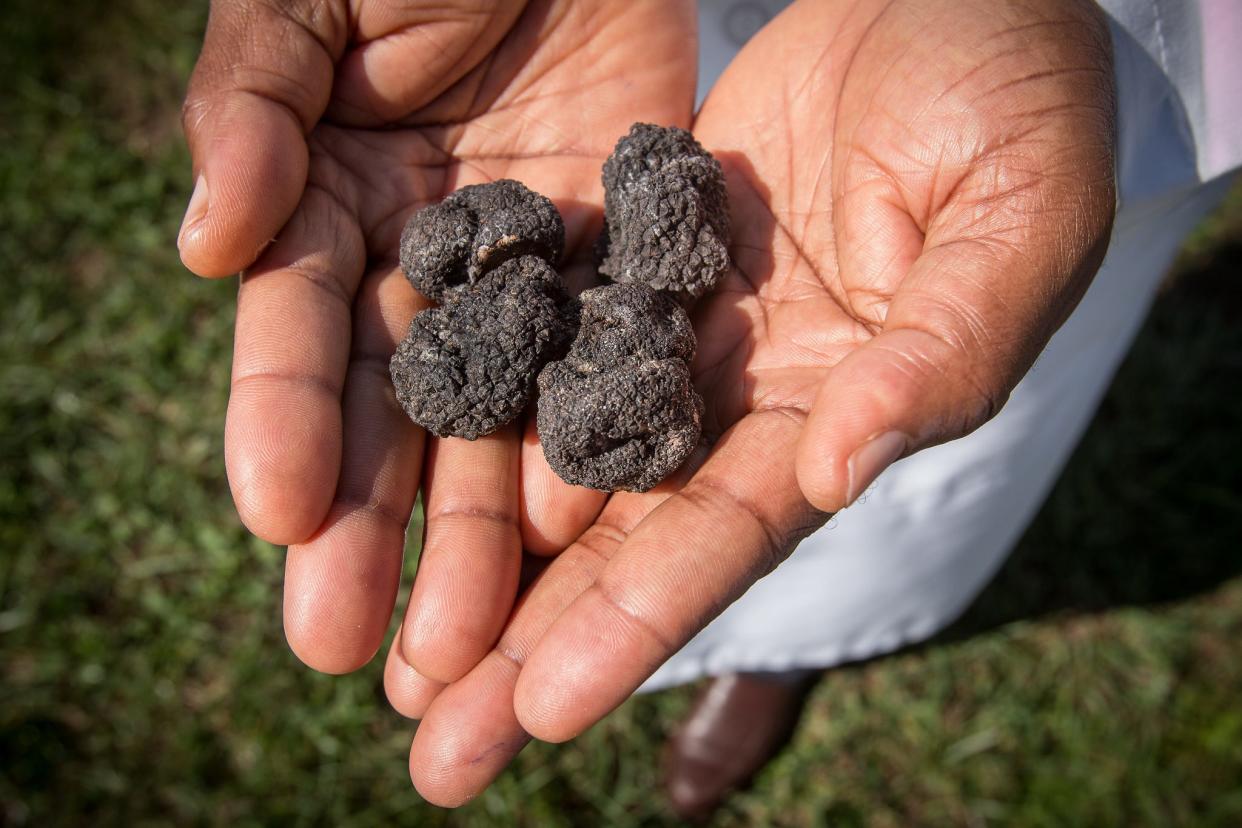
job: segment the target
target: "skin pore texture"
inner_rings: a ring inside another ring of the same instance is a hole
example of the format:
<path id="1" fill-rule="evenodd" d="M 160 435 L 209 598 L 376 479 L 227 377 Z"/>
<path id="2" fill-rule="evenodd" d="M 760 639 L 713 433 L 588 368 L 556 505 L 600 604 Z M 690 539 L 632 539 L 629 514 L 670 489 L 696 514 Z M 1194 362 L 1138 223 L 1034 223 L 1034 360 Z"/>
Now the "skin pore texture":
<path id="1" fill-rule="evenodd" d="M 1079 299 L 1104 254 L 1114 205 L 1112 75 L 1106 26 L 1087 1 L 871 0 L 832 4 L 800 0 L 756 36 L 721 78 L 693 125 L 694 137 L 723 164 L 731 208 L 731 268 L 690 314 L 699 338 L 691 373 L 705 404 L 702 425 L 709 447 L 657 488 L 609 497 L 563 485 L 547 466 L 533 433 L 508 427 L 474 442 L 425 439 L 395 403 L 383 367 L 422 301 L 394 267 L 400 229 L 410 213 L 464 184 L 513 177 L 550 196 L 564 215 L 569 261 L 589 261 L 604 198 L 597 174 L 615 139 L 635 121 L 689 126 L 694 72 L 693 6 L 666 3 L 502 5 L 449 12 L 412 5 L 308 3 L 296 24 L 270 20 L 268 6 L 217 2 L 186 110 L 199 190 L 181 239 L 182 257 L 195 272 L 219 276 L 244 267 L 226 448 L 234 494 L 246 525 L 273 542 L 290 542 L 285 623 L 293 649 L 312 666 L 335 672 L 363 664 L 379 645 L 395 593 L 405 521 L 421 482 L 428 530 L 409 612 L 386 663 L 385 688 L 396 709 L 422 719 L 410 753 L 410 775 L 427 800 L 453 806 L 478 795 L 530 738 L 569 739 L 606 715 L 678 648 L 899 457 L 972 431 L 993 414 Z M 556 555 L 515 605 L 521 549 Z M 278 57 L 283 63 L 254 71 L 244 92 L 234 70 Z"/>

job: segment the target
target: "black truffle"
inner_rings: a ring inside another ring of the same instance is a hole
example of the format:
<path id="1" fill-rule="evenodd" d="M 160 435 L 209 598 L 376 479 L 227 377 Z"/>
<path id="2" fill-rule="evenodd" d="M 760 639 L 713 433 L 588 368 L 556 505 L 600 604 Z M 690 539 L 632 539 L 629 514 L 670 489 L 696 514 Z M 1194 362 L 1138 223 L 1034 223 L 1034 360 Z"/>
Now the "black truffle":
<path id="1" fill-rule="evenodd" d="M 493 182 L 463 187 L 439 203 L 419 210 L 407 222 L 400 241 L 400 261 L 402 269 L 415 288 L 434 301 L 445 301 L 450 294 L 478 281 L 485 273 L 507 260 L 531 253 L 554 265 L 563 252 L 565 232 L 561 216 L 551 201 L 514 180 L 502 179 Z"/>
<path id="2" fill-rule="evenodd" d="M 703 404 L 693 386 L 689 366 L 696 346 L 693 331 L 685 311 L 672 297 L 640 283 L 611 285 L 586 291 L 580 297 L 579 330 L 565 359 L 548 364 L 540 374 L 537 425 L 545 457 L 555 472 L 566 482 L 607 491 L 648 491 L 682 464 L 699 442 Z"/>
<path id="3" fill-rule="evenodd" d="M 639 282 L 678 294 L 684 300 L 697 298 L 714 288 L 728 266 L 729 218 L 722 166 L 684 129 L 638 123 L 620 140 L 602 168 L 605 193 L 605 227 L 595 249 L 601 272 L 617 283 Z"/>
<path id="4" fill-rule="evenodd" d="M 518 416 L 531 401 L 538 372 L 550 360 L 564 352 L 573 332 L 573 306 L 557 273 L 546 262 L 533 255 L 505 261 L 476 282 L 456 292 L 450 302 L 416 315 L 405 338 L 398 346 L 389 366 L 398 399 L 412 420 L 438 436 L 457 436 L 472 440 L 492 432 Z"/>

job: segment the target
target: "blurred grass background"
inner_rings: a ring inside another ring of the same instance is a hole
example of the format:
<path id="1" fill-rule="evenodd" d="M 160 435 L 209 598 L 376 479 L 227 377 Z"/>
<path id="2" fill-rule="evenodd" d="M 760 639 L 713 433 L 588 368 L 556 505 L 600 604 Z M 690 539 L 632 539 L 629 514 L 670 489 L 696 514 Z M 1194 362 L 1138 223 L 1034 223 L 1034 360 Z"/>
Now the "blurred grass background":
<path id="1" fill-rule="evenodd" d="M 178 263 L 173 243 L 188 189 L 188 160 L 179 135 L 178 106 L 205 17 L 205 4 L 126 0 L 61 5 L 8 0 L 0 25 L 0 442 L 0 825 L 670 825 L 654 787 L 660 740 L 690 702 L 690 688 L 638 699 L 570 746 L 535 745 L 478 801 L 454 814 L 424 805 L 409 784 L 405 761 L 412 726 L 387 709 L 378 663 L 344 679 L 313 675 L 289 654 L 280 627 L 281 551 L 248 537 L 235 518 L 223 472 L 221 435 L 231 348 L 234 281 L 197 282 Z M 1011 562 L 963 620 L 933 643 L 884 660 L 834 671 L 816 688 L 795 740 L 749 791 L 735 797 L 716 819 L 719 825 L 1242 825 L 1242 383 L 1242 190 L 1196 234 L 1074 460 Z"/>

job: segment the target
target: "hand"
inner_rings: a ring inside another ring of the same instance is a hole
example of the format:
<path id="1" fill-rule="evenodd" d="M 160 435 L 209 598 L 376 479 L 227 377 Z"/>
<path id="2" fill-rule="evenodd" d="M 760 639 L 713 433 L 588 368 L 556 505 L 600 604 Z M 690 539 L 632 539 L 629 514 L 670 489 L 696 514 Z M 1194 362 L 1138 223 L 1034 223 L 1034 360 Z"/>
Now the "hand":
<path id="1" fill-rule="evenodd" d="M 245 268 L 238 300 L 234 367 L 226 431 L 226 467 L 238 510 L 249 529 L 270 542 L 288 544 L 284 621 L 291 646 L 307 664 L 326 672 L 345 672 L 368 661 L 380 644 L 394 605 L 405 533 L 423 467 L 423 435 L 396 405 L 388 374 L 388 358 L 423 302 L 396 267 L 397 241 L 409 213 L 465 184 L 511 176 L 554 198 L 566 219 L 569 256 L 588 253 L 600 224 L 600 164 L 634 119 L 689 124 L 694 89 L 693 6 L 683 2 L 403 2 L 216 0 L 183 114 L 197 182 L 178 243 L 186 266 L 204 276 L 222 276 Z M 473 443 L 454 439 L 431 441 L 424 482 L 426 538 L 415 595 L 389 667 L 447 681 L 461 677 L 494 643 L 516 595 L 521 548 L 561 549 L 595 518 L 603 496 L 561 484 L 514 428 Z"/>
<path id="2" fill-rule="evenodd" d="M 896 458 L 970 432 L 991 417 L 1078 300 L 1103 256 L 1114 206 L 1112 80 L 1107 33 L 1091 3 L 1061 0 L 1041 4 L 907 0 L 829 4 L 802 0 L 762 31 L 728 69 L 697 119 L 695 133 L 726 167 L 734 216 L 733 270 L 726 283 L 698 309 L 696 376 L 707 403 L 710 450 L 700 468 L 657 493 L 613 496 L 592 528 L 545 570 L 519 604 L 493 653 L 431 701 L 413 744 L 410 771 L 419 790 L 434 803 L 455 805 L 480 792 L 530 737 L 559 742 L 577 735 L 621 703 L 664 661 L 792 550 L 800 538 L 852 501 Z M 423 690 L 416 682 L 399 689 L 414 696 Z"/>

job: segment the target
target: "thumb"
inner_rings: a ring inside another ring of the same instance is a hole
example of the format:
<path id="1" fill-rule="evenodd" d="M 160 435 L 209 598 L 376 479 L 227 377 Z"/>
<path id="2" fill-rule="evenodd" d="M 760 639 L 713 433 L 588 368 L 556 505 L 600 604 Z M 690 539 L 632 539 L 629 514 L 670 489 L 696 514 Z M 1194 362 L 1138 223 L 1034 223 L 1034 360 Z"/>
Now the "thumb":
<path id="1" fill-rule="evenodd" d="M 195 185 L 178 238 L 182 261 L 192 272 L 211 277 L 229 275 L 247 267 L 287 221 L 302 196 L 307 177 L 308 151 L 305 136 L 325 110 L 331 90 L 334 63 L 343 51 L 348 24 L 341 4 L 298 0 L 278 4 L 256 0 L 216 0 L 212 4 L 203 49 L 192 76 L 183 110 L 183 125 L 192 156 Z"/>
<path id="2" fill-rule="evenodd" d="M 797 478 L 806 498 L 820 510 L 836 511 L 854 502 L 889 464 L 918 450 L 968 434 L 998 412 L 1012 390 L 1080 298 L 1103 257 L 1111 212 L 1106 209 L 1073 263 L 1060 256 L 1039 254 L 1058 246 L 1043 244 L 1018 245 L 997 239 L 965 239 L 925 250 L 917 259 L 890 304 L 882 331 L 831 369 L 819 390 L 797 449 Z"/>

